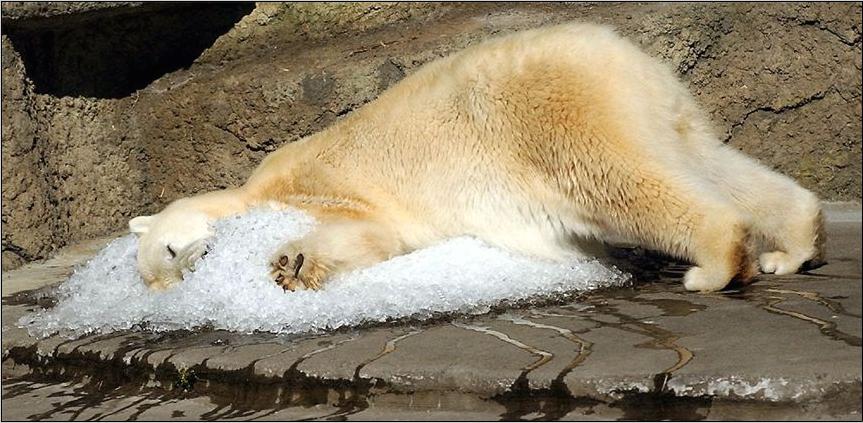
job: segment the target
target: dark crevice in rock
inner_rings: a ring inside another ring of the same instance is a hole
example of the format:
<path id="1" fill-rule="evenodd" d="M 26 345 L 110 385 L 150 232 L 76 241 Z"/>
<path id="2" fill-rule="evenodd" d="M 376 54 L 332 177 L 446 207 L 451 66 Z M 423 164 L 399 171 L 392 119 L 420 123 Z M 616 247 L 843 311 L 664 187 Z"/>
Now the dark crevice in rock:
<path id="1" fill-rule="evenodd" d="M 34 260 L 40 258 L 31 254 L 23 248 L 9 241 L 3 240 L 2 243 L 2 252 L 8 252 L 13 254 L 19 257 L 25 261 L 29 262 Z"/>
<path id="2" fill-rule="evenodd" d="M 734 135 L 735 130 L 744 125 L 751 115 L 760 112 L 769 112 L 776 115 L 801 108 L 823 99 L 833 90 L 827 90 L 829 91 L 818 92 L 807 97 L 799 101 L 776 108 L 771 106 L 764 106 L 758 107 L 747 112 L 739 119 L 731 125 L 727 132 L 726 137 L 721 141 L 724 143 L 728 143 Z"/>
<path id="3" fill-rule="evenodd" d="M 858 33 L 854 38 L 850 40 L 845 36 L 829 27 L 818 19 L 810 19 L 806 20 L 798 20 L 799 25 L 804 26 L 811 26 L 830 34 L 843 44 L 857 49 L 861 49 L 861 34 Z"/>
<path id="4" fill-rule="evenodd" d="M 231 3 L 207 4 L 207 5 L 180 3 L 173 6 L 148 9 L 136 14 L 98 16 L 85 20 L 59 19 L 57 25 L 12 25 L 7 34 L 15 48 L 21 55 L 37 93 L 61 96 L 108 98 L 123 98 L 148 85 L 165 74 L 187 68 L 222 35 L 228 31 L 244 16 L 253 11 L 254 3 Z"/>

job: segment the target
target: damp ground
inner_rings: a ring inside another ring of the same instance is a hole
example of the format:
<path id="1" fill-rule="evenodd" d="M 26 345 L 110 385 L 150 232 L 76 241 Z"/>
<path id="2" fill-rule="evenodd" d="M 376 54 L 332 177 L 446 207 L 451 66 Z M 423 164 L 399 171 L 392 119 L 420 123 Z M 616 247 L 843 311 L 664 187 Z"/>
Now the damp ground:
<path id="1" fill-rule="evenodd" d="M 679 281 L 687 266 L 635 249 L 621 248 L 615 253 L 637 280 L 632 286 L 597 290 L 554 301 L 498 307 L 480 316 L 451 314 L 421 322 L 406 320 L 348 328 L 312 335 L 258 333 L 244 334 L 213 329 L 153 333 L 135 329 L 72 339 L 57 335 L 37 340 L 15 324 L 22 315 L 54 305 L 52 286 L 63 280 L 74 264 L 91 256 L 99 248 L 89 245 L 67 251 L 52 260 L 3 274 L 3 350 L 2 413 L 4 419 L 104 420 L 215 419 L 265 420 L 484 419 L 526 420 L 569 419 L 861 419 L 861 240 L 860 205 L 828 206 L 828 265 L 793 276 L 763 276 L 752 285 L 712 294 L 685 293 Z"/>

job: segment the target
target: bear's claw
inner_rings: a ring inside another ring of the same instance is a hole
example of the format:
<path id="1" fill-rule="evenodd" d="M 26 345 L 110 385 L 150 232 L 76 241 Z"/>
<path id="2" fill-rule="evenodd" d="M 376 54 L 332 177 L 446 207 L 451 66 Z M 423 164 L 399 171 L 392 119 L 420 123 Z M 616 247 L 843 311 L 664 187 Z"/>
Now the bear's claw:
<path id="1" fill-rule="evenodd" d="M 276 261 L 272 263 L 272 268 L 271 273 L 274 277 L 274 281 L 286 291 L 294 291 L 298 289 L 307 289 L 316 290 L 320 289 L 323 275 L 324 269 L 309 262 L 302 253 L 298 253 L 292 261 L 288 255 L 280 255 Z"/>

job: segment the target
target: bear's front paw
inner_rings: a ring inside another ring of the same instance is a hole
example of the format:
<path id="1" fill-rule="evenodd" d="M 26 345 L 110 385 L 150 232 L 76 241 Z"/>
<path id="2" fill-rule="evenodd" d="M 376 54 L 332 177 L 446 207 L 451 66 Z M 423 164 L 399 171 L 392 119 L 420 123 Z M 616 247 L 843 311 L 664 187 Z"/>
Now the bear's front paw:
<path id="1" fill-rule="evenodd" d="M 683 281 L 685 289 L 689 291 L 710 292 L 717 291 L 725 287 L 728 283 L 729 279 L 724 277 L 720 274 L 710 272 L 701 267 L 694 266 L 685 273 Z"/>
<path id="2" fill-rule="evenodd" d="M 322 265 L 320 261 L 300 251 L 296 248 L 290 246 L 281 249 L 277 254 L 271 265 L 271 275 L 276 283 L 285 290 L 294 291 L 298 289 L 320 290 L 326 276 L 329 272 L 326 266 Z"/>
<path id="3" fill-rule="evenodd" d="M 796 273 L 803 263 L 803 260 L 796 260 L 790 255 L 781 251 L 775 251 L 762 254 L 759 258 L 759 264 L 763 273 L 772 273 L 778 275 L 786 275 Z"/>

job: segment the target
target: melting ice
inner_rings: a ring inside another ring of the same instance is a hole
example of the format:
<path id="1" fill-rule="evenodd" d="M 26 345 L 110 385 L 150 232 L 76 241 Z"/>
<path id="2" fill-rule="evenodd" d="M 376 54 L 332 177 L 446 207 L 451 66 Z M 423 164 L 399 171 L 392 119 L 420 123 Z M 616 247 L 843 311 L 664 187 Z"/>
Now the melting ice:
<path id="1" fill-rule="evenodd" d="M 58 288 L 58 302 L 55 307 L 23 317 L 19 323 L 35 336 L 46 336 L 61 330 L 79 334 L 120 330 L 143 326 L 158 331 L 206 327 L 244 332 L 304 333 L 400 318 L 427 318 L 439 313 L 482 313 L 500 302 L 556 297 L 564 293 L 622 284 L 629 276 L 594 260 L 557 263 L 535 260 L 493 248 L 474 238 L 458 238 L 337 277 L 319 291 L 285 292 L 270 280 L 268 266 L 272 253 L 284 242 L 301 237 L 315 226 L 315 219 L 297 210 L 256 210 L 244 215 L 224 219 L 216 223 L 208 255 L 172 289 L 162 292 L 150 292 L 136 272 L 137 237 L 130 235 L 114 240 L 90 261 L 76 269 L 72 276 Z"/>

